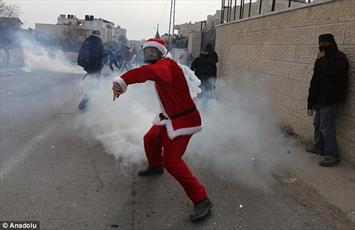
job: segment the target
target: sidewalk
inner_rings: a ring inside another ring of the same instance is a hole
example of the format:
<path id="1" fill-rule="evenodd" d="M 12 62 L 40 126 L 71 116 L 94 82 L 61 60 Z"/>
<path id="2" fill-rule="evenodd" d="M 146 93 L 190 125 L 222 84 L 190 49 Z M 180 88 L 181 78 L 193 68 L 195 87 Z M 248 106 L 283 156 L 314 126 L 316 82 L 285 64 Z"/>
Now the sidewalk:
<path id="1" fill-rule="evenodd" d="M 288 171 L 293 176 L 289 179 L 289 183 L 299 180 L 306 184 L 323 197 L 325 201 L 341 210 L 352 222 L 355 226 L 355 167 L 346 162 L 342 161 L 339 165 L 332 167 L 327 167 L 329 168 L 319 166 L 318 163 L 323 157 L 309 153 L 304 150 L 305 146 L 299 143 L 294 151 L 290 152 L 292 160 L 285 163 L 284 169 Z"/>

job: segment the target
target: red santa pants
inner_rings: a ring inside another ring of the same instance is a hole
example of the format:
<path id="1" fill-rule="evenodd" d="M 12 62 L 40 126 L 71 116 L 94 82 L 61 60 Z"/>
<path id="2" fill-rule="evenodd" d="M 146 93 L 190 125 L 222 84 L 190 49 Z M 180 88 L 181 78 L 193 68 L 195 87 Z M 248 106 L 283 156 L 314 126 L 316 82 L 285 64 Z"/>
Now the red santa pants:
<path id="1" fill-rule="evenodd" d="M 168 137 L 166 127 L 162 126 L 153 125 L 149 131 L 145 134 L 144 139 L 144 146 L 149 165 L 152 167 L 164 166 L 169 173 L 181 184 L 184 189 L 186 194 L 194 204 L 206 198 L 207 194 L 205 189 L 198 180 L 195 176 L 193 176 L 190 170 L 183 160 L 182 157 L 186 149 L 190 139 L 191 135 L 184 136 L 180 136 L 172 140 Z"/>

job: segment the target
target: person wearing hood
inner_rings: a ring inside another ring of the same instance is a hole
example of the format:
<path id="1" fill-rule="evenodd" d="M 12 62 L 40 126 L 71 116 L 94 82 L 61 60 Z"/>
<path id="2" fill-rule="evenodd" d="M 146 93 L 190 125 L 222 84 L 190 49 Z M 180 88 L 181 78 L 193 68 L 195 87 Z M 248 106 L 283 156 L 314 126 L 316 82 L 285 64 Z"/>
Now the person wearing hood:
<path id="1" fill-rule="evenodd" d="M 92 35 L 87 38 L 82 45 L 79 52 L 78 59 L 78 65 L 82 66 L 87 73 L 84 77 L 89 76 L 94 77 L 97 81 L 100 77 L 102 68 L 103 67 L 104 49 L 102 41 L 99 30 L 92 31 Z M 86 92 L 84 96 L 80 102 L 78 106 L 79 109 L 85 111 L 90 98 L 90 92 Z"/>
<path id="2" fill-rule="evenodd" d="M 216 63 L 214 64 L 218 63 L 218 56 L 216 52 L 214 51 L 211 43 L 208 43 L 206 46 L 206 50 L 211 59 Z"/>
<path id="3" fill-rule="evenodd" d="M 190 69 L 195 72 L 195 74 L 201 81 L 201 88 L 202 92 L 200 96 L 203 100 L 207 100 L 212 97 L 213 92 L 216 78 L 217 70 L 216 63 L 214 59 L 208 54 L 207 50 L 202 50 L 199 56 L 194 59 L 191 64 Z"/>
<path id="4" fill-rule="evenodd" d="M 315 110 L 315 114 L 313 122 L 314 128 L 314 138 L 313 145 L 306 148 L 306 151 L 320 155 L 325 155 L 325 158 L 319 162 L 319 166 L 330 167 L 340 163 L 340 157 L 336 139 L 336 127 L 335 123 L 336 117 L 340 104 L 344 103 L 346 98 L 348 83 L 349 62 L 345 54 L 339 51 L 333 35 L 331 34 L 321 34 L 319 37 L 319 53 L 314 65 L 314 72 L 310 84 L 308 99 L 308 115 L 312 117 Z"/>
<path id="5" fill-rule="evenodd" d="M 89 59 L 87 64 L 84 68 L 85 71 L 89 74 L 100 75 L 102 68 L 102 62 L 104 55 L 103 45 L 102 40 L 100 36 L 100 31 L 98 30 L 94 30 L 93 32 L 92 30 L 92 35 L 87 38 L 84 42 L 85 43 L 88 50 L 89 55 Z"/>
<path id="6" fill-rule="evenodd" d="M 143 177 L 157 175 L 161 175 L 165 169 L 181 184 L 186 194 L 195 206 L 189 218 L 193 221 L 203 218 L 208 214 L 212 206 L 211 202 L 204 187 L 192 173 L 187 165 L 182 158 L 184 154 L 192 135 L 198 132 L 202 129 L 202 123 L 200 114 L 191 96 L 187 81 L 183 71 L 179 65 L 173 60 L 167 56 L 167 51 L 164 39 L 150 38 L 143 46 L 145 65 L 130 70 L 118 77 L 114 78 L 112 87 L 114 100 L 124 93 L 130 85 L 150 81 L 154 82 L 161 110 L 161 112 L 156 118 L 151 128 L 144 136 L 144 147 L 148 163 L 148 167 L 138 172 L 138 175 Z"/>

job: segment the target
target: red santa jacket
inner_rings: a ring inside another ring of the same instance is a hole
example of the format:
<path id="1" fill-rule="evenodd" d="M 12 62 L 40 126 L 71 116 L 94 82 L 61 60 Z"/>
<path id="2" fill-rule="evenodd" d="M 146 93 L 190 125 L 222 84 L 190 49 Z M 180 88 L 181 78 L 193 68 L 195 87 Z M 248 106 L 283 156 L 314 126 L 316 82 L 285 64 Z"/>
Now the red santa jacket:
<path id="1" fill-rule="evenodd" d="M 124 93 L 126 90 L 128 85 L 136 83 L 141 83 L 149 80 L 154 81 L 160 104 L 162 111 L 158 118 L 153 123 L 157 125 L 165 125 L 170 139 L 183 135 L 191 135 L 200 131 L 202 127 L 201 118 L 199 113 L 190 95 L 188 85 L 182 70 L 175 61 L 169 58 L 164 58 L 152 64 L 146 65 L 131 70 L 127 72 L 120 77 L 116 77 L 113 81 L 120 85 Z"/>

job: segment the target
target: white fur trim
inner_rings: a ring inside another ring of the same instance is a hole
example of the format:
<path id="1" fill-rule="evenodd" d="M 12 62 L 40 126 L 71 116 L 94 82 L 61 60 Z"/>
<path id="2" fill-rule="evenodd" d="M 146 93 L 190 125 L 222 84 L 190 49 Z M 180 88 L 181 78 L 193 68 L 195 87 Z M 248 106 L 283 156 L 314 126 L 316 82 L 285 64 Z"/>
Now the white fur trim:
<path id="1" fill-rule="evenodd" d="M 123 91 L 122 93 L 124 93 L 127 89 L 127 85 L 125 81 L 120 77 L 115 77 L 113 80 L 114 83 L 118 83 L 119 84 Z"/>
<path id="2" fill-rule="evenodd" d="M 188 135 L 192 135 L 202 130 L 202 126 L 191 127 L 183 128 L 175 130 L 173 129 L 172 122 L 170 119 L 166 119 L 160 120 L 159 116 L 153 120 L 153 124 L 155 125 L 159 125 L 160 126 L 165 125 L 167 130 L 167 133 L 170 139 L 172 140 L 179 136 Z"/>
<path id="3" fill-rule="evenodd" d="M 202 126 L 191 127 L 174 130 L 172 125 L 172 121 L 169 119 L 170 120 L 166 120 L 166 124 L 165 124 L 167 131 L 167 133 L 170 139 L 172 140 L 179 136 L 188 135 L 192 135 L 202 130 Z"/>
<path id="4" fill-rule="evenodd" d="M 162 112 L 161 113 L 167 118 L 169 118 L 169 116 L 168 116 L 162 103 L 159 96 L 156 84 L 154 84 L 155 87 L 154 88 L 156 92 L 157 99 L 159 103 L 159 105 L 161 109 Z M 158 119 L 160 119 L 159 117 L 158 115 Z"/>
<path id="5" fill-rule="evenodd" d="M 189 90 L 190 94 L 193 99 L 198 97 L 197 96 L 201 93 L 201 87 L 200 89 L 201 82 L 199 79 L 191 69 L 186 66 L 181 64 L 182 63 L 178 63 L 179 66 L 182 70 L 188 85 Z"/>
<path id="6" fill-rule="evenodd" d="M 157 92 L 156 85 L 155 83 L 155 88 L 157 97 L 162 113 L 167 119 L 165 119 L 161 120 L 159 116 L 159 115 L 154 119 L 152 123 L 155 125 L 161 125 L 159 126 L 165 125 L 167 130 L 167 133 L 170 139 L 172 140 L 179 136 L 188 135 L 192 135 L 202 130 L 202 126 L 191 127 L 178 129 L 176 130 L 173 129 L 172 122 L 166 112 L 163 106 L 158 93 Z"/>
<path id="7" fill-rule="evenodd" d="M 166 48 L 166 47 L 161 44 L 157 42 L 151 41 L 149 41 L 145 43 L 144 42 L 143 49 L 147 47 L 154 47 L 158 49 L 163 55 L 164 56 L 166 56 L 167 52 L 168 52 Z"/>

